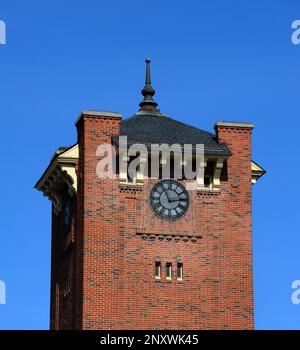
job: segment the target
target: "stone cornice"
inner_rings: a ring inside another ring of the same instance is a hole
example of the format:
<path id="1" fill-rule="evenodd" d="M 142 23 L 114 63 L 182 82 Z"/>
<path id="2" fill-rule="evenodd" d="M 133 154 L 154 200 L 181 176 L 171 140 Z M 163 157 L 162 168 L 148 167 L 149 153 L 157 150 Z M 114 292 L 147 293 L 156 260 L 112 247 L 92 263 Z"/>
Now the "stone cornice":
<path id="1" fill-rule="evenodd" d="M 36 184 L 35 188 L 40 191 L 49 198 L 53 205 L 54 211 L 57 215 L 61 211 L 62 207 L 62 194 L 63 190 L 67 190 L 70 195 L 72 195 L 77 192 L 77 182 L 76 165 L 78 162 L 78 144 L 73 146 L 62 153 L 53 158 L 49 165 L 41 177 Z"/>
<path id="2" fill-rule="evenodd" d="M 238 128 L 250 128 L 250 129 L 254 128 L 254 124 L 252 123 L 234 122 L 227 122 L 219 121 L 215 123 L 215 128 L 217 127 L 221 127 Z"/>
<path id="3" fill-rule="evenodd" d="M 50 199 L 54 206 L 54 210 L 57 214 L 61 209 L 62 205 L 61 200 L 61 192 L 62 188 L 67 188 L 69 193 L 72 194 L 77 192 L 77 180 L 76 167 L 79 157 L 78 144 L 75 145 L 62 152 L 56 153 L 46 170 L 36 184 L 35 188 L 42 192 L 46 196 Z M 266 171 L 252 160 L 251 166 L 252 184 L 255 184 L 258 179 L 265 174 Z M 137 193 L 143 190 L 142 184 L 137 185 L 131 184 L 124 185 L 120 183 L 120 192 L 129 193 Z M 198 195 L 203 196 L 212 196 L 218 193 L 220 191 L 213 191 L 206 189 L 200 189 Z M 219 175 L 215 182 L 219 185 Z"/>

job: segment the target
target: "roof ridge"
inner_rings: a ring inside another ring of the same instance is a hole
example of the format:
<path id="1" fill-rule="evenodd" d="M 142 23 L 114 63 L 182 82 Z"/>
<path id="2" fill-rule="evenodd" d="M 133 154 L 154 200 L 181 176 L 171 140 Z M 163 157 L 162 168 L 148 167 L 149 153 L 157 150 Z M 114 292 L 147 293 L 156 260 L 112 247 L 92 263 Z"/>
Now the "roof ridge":
<path id="1" fill-rule="evenodd" d="M 206 133 L 211 136 L 216 136 L 216 134 L 209 132 L 200 128 L 177 120 L 168 116 L 165 117 L 180 124 L 186 126 L 190 127 L 196 130 L 199 130 L 205 133 Z"/>
<path id="2" fill-rule="evenodd" d="M 137 112 L 137 113 L 125 119 L 124 118 L 124 122 L 131 120 L 138 117 L 148 117 L 146 116 L 157 118 L 162 117 L 160 118 L 168 119 L 176 123 L 180 124 L 184 126 L 187 126 L 196 130 L 207 134 L 210 136 L 216 136 L 216 134 L 202 129 L 200 128 L 186 123 L 175 119 L 165 114 L 160 113 L 159 115 L 152 115 L 151 113 L 147 114 L 145 113 L 141 114 L 137 114 L 140 112 Z"/>

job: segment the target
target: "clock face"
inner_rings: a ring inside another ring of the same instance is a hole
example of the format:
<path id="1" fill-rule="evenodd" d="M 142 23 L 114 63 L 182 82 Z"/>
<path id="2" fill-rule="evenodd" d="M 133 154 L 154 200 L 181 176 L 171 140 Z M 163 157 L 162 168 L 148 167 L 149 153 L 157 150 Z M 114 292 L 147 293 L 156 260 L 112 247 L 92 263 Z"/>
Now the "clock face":
<path id="1" fill-rule="evenodd" d="M 150 197 L 150 202 L 152 207 L 157 215 L 163 219 L 172 220 L 178 219 L 184 215 L 188 208 L 189 204 L 189 197 L 188 193 L 184 187 L 178 182 L 173 180 L 162 180 L 154 186 L 151 192 Z"/>

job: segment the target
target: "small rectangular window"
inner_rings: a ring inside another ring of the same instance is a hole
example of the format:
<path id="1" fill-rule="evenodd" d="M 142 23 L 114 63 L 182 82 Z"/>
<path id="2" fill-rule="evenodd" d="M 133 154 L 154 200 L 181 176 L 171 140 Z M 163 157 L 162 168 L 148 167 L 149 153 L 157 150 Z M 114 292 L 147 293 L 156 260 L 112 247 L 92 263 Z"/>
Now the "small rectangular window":
<path id="1" fill-rule="evenodd" d="M 177 263 L 177 278 L 178 280 L 182 280 L 183 278 L 183 264 L 181 263 Z"/>
<path id="2" fill-rule="evenodd" d="M 170 263 L 166 263 L 166 278 L 168 279 L 172 279 L 172 264 Z"/>
<path id="3" fill-rule="evenodd" d="M 161 264 L 160 262 L 156 262 L 155 265 L 155 278 L 160 279 L 161 277 Z"/>

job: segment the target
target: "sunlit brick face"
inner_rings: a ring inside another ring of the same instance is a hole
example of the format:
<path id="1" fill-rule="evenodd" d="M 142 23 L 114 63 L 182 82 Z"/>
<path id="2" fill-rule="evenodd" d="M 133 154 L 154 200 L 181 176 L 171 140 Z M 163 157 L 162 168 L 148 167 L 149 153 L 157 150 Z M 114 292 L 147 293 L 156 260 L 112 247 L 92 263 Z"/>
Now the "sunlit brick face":
<path id="1" fill-rule="evenodd" d="M 73 216 L 74 248 L 66 254 L 67 258 L 63 263 L 65 276 L 60 276 L 62 293 L 57 292 L 57 284 L 53 284 L 51 308 L 51 327 L 62 329 L 70 328 L 87 329 L 253 329 L 253 317 L 251 214 L 251 128 L 217 126 L 216 134 L 220 142 L 226 143 L 231 152 L 221 170 L 219 190 L 213 190 L 214 172 L 217 163 L 212 158 L 207 161 L 203 189 L 187 190 L 185 180 L 178 181 L 188 194 L 189 204 L 185 214 L 175 220 L 169 220 L 155 212 L 155 203 L 151 203 L 153 191 L 162 179 L 146 179 L 138 185 L 133 181 L 123 184 L 117 179 L 100 179 L 94 174 L 97 163 L 95 152 L 100 143 L 111 143 L 111 135 L 119 136 L 122 128 L 122 119 L 98 115 L 82 117 L 77 124 L 78 131 L 79 159 L 77 171 L 79 181 Z M 177 198 L 171 187 L 164 195 L 163 203 L 174 211 Z M 58 217 L 53 213 L 53 227 L 54 245 L 60 230 Z M 66 216 L 65 220 L 68 225 L 70 219 Z"/>

